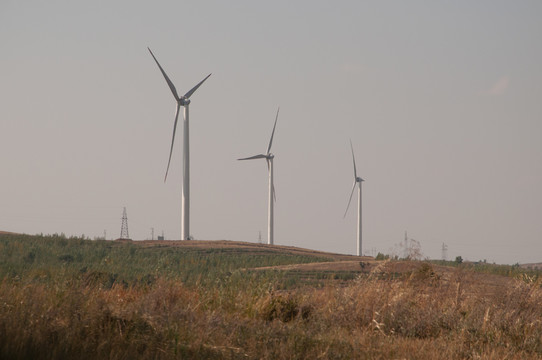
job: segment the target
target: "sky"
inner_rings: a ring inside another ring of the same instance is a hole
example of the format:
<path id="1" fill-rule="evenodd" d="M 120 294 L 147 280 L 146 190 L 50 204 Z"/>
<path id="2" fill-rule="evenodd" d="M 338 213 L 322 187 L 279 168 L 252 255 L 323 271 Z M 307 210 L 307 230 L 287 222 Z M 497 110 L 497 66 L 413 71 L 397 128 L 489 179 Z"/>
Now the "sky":
<path id="1" fill-rule="evenodd" d="M 164 183 L 176 103 L 146 46 L 150 47 L 181 94 L 186 92 L 211 72 L 211 76 L 191 98 L 190 117 L 191 189 L 191 234 L 195 239 L 257 242 L 267 236 L 267 169 L 265 161 L 242 162 L 236 159 L 265 152 L 279 105 L 280 111 L 273 143 L 276 197 L 275 212 L 275 243 L 344 254 L 356 253 L 356 212 L 353 206 L 343 219 L 354 178 L 349 141 L 353 144 L 359 176 L 363 177 L 363 253 L 395 253 L 405 237 L 417 240 L 425 257 L 441 259 L 443 243 L 447 246 L 447 259 L 484 260 L 504 264 L 542 262 L 542 21 L 541 1 L 268 1 L 144 1 L 0 0 L 0 230 L 32 234 L 51 234 L 119 238 L 123 206 L 127 209 L 130 238 L 141 241 L 163 233 L 166 239 L 180 239 L 182 130 L 179 126 L 168 180 Z"/>

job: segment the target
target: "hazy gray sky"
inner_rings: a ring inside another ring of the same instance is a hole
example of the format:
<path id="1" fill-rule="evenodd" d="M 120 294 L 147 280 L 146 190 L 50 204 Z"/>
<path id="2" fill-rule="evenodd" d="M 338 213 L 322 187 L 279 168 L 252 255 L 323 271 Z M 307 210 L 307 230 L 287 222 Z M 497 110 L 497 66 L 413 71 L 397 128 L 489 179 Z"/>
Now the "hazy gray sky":
<path id="1" fill-rule="evenodd" d="M 151 227 L 171 240 L 180 238 L 181 132 L 179 128 L 167 184 L 164 180 L 176 103 L 146 47 L 151 48 L 182 94 L 210 72 L 214 73 L 191 99 L 191 233 L 198 239 L 223 239 L 257 242 L 260 230 L 265 241 L 267 221 L 267 169 L 264 161 L 240 162 L 235 159 L 265 151 L 278 105 L 281 109 L 274 140 L 276 203 L 275 243 L 349 254 L 355 254 L 355 210 L 343 217 L 353 179 L 349 140 L 354 144 L 359 174 L 364 178 L 364 253 L 387 252 L 402 241 L 405 232 L 420 242 L 424 255 L 440 259 L 442 243 L 448 245 L 448 258 L 483 259 L 500 263 L 542 262 L 542 2 L 538 1 L 228 1 L 30 1 L 0 0 L 0 170 L 0 230 L 29 233 L 61 233 L 76 235 L 119 237 L 123 205 L 127 207 L 130 236 L 135 239 L 151 238 Z"/>

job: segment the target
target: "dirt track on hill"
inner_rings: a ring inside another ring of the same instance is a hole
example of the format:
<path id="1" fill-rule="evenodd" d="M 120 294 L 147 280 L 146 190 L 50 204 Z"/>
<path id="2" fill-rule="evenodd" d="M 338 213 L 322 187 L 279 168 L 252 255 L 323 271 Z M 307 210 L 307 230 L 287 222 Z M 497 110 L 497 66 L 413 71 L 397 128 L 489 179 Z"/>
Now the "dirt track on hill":
<path id="1" fill-rule="evenodd" d="M 320 257 L 328 258 L 335 261 L 348 261 L 357 262 L 359 268 L 359 261 L 364 261 L 373 260 L 373 258 L 365 256 L 361 257 L 350 255 L 331 253 L 289 246 L 260 244 L 254 243 L 223 240 L 210 241 L 206 240 L 187 240 L 183 241 L 177 240 L 173 240 L 155 241 L 147 240 L 145 241 L 137 241 L 137 243 L 141 243 L 145 246 L 167 246 L 178 247 L 209 248 L 242 249 L 253 250 L 259 252 L 264 251 L 283 252 L 296 255 Z"/>

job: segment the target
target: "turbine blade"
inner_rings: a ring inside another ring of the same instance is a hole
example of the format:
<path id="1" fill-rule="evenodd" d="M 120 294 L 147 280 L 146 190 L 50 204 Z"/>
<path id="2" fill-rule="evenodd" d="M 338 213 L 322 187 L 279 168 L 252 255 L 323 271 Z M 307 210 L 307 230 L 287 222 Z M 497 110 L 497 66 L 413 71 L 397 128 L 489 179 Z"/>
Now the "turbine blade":
<path id="1" fill-rule="evenodd" d="M 169 78 L 154 55 L 149 47 L 148 48 L 148 49 L 158 66 L 166 81 L 169 87 L 173 94 L 178 103 L 180 100 L 180 99 L 177 93 L 176 89 L 174 85 Z"/>
<path id="2" fill-rule="evenodd" d="M 354 178 L 357 179 L 357 175 L 355 159 L 354 154 L 353 148 L 351 140 L 350 141 L 351 148 L 353 160 L 354 176 Z"/>
<path id="3" fill-rule="evenodd" d="M 212 75 L 210 74 L 207 76 L 195 86 L 189 91 L 183 96 L 187 99 L 190 98 L 193 93 Z"/>
<path id="4" fill-rule="evenodd" d="M 262 154 L 258 154 L 260 155 L 256 155 L 251 157 L 236 159 L 239 160 L 250 160 L 254 159 L 267 158 L 267 156 Z"/>
<path id="5" fill-rule="evenodd" d="M 267 155 L 269 155 L 271 148 L 273 139 L 276 126 L 276 125 L 278 118 L 280 107 L 279 107 L 277 111 L 276 117 L 272 133 L 269 144 L 267 150 Z"/>
<path id="6" fill-rule="evenodd" d="M 347 207 L 343 216 L 344 219 L 346 215 L 349 208 L 355 188 L 356 184 L 356 181 L 354 181 L 350 197 L 348 203 Z"/>
<path id="7" fill-rule="evenodd" d="M 174 146 L 174 142 L 176 131 L 177 124 L 180 107 L 181 106 L 180 103 L 177 103 L 177 105 L 175 117 L 173 132 L 171 146 L 168 163 L 165 175 L 164 182 L 166 182 L 169 168 L 172 155 L 173 148 Z"/>

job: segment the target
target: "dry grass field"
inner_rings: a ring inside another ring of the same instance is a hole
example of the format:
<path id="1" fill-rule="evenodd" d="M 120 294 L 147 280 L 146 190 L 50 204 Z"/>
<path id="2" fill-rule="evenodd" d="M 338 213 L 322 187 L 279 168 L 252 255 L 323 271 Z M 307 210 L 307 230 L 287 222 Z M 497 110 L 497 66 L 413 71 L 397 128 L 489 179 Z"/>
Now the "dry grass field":
<path id="1" fill-rule="evenodd" d="M 324 253 L 295 248 L 223 241 L 151 242 L 100 242 L 59 237 L 34 237 L 2 234 L 0 243 L 0 358 L 7 359 L 309 359 L 542 359 L 542 292 L 537 272 L 509 271 L 507 276 L 477 270 L 465 264 L 453 267 L 418 261 L 384 260 Z"/>

